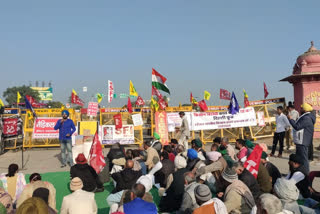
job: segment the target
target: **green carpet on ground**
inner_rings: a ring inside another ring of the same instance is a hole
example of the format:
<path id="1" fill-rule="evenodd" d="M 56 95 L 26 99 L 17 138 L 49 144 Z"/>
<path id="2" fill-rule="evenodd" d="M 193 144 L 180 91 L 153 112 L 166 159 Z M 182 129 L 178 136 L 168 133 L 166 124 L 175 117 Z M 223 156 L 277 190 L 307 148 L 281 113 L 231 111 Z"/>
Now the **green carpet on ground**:
<path id="1" fill-rule="evenodd" d="M 68 172 L 52 172 L 50 173 L 45 173 L 41 174 L 42 179 L 43 181 L 47 181 L 53 184 L 56 190 L 56 207 L 59 211 L 60 210 L 63 198 L 65 196 L 71 193 L 69 186 L 70 182 L 70 173 Z M 104 192 L 99 193 L 95 193 L 95 198 L 98 208 L 98 214 L 105 214 L 109 213 L 109 206 L 106 201 L 107 196 L 110 194 L 114 187 L 112 182 L 109 182 L 104 184 L 105 189 Z M 158 194 L 158 192 L 156 188 L 154 188 L 150 191 L 153 196 L 153 197 L 155 204 L 159 204 L 160 198 Z M 25 176 L 26 178 L 27 183 L 29 183 L 29 174 Z"/>

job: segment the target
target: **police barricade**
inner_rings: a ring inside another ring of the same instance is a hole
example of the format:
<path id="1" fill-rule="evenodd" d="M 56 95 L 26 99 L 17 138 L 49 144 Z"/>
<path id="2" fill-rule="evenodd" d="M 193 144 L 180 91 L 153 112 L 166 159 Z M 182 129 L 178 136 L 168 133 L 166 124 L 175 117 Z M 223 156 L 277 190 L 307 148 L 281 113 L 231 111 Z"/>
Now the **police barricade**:
<path id="1" fill-rule="evenodd" d="M 33 135 L 35 118 L 30 115 L 32 115 L 30 111 L 31 110 L 27 110 L 25 116 L 24 130 L 24 134 L 23 147 L 29 147 L 27 148 L 36 147 L 56 147 L 60 146 L 58 138 L 33 138 Z M 61 118 L 61 115 L 62 109 L 34 109 L 35 112 L 38 118 Z M 70 113 L 69 118 L 73 120 L 76 125 L 75 113 L 75 109 L 68 109 L 69 113 Z M 52 128 L 54 127 L 49 127 Z"/>
<path id="2" fill-rule="evenodd" d="M 274 133 L 276 126 L 276 121 L 277 107 L 282 106 L 285 110 L 286 105 L 285 98 L 274 98 L 272 99 L 261 100 L 253 101 L 249 101 L 250 107 L 254 107 L 257 117 L 257 126 L 244 128 L 244 135 L 248 137 L 249 135 L 252 139 L 256 139 L 268 137 L 272 137 Z"/>
<path id="3" fill-rule="evenodd" d="M 137 114 L 141 114 L 143 125 L 135 126 L 134 127 L 134 143 L 138 144 L 142 144 L 143 142 L 144 136 L 151 134 L 151 129 L 152 119 L 153 121 L 152 113 L 150 108 L 143 107 L 141 108 L 133 108 L 133 112 L 131 114 L 124 108 L 101 108 L 100 111 L 100 124 L 102 128 L 106 125 L 110 125 L 114 126 L 115 125 L 114 120 L 114 115 L 120 114 L 121 118 L 122 126 L 131 125 L 133 126 L 134 124 L 132 117 L 133 115 Z M 107 128 L 104 130 L 102 130 L 102 142 L 103 144 L 107 144 L 109 143 L 104 143 L 104 136 L 109 137 L 110 138 L 109 142 L 117 142 L 116 140 L 112 141 L 112 136 L 107 136 L 108 134 L 108 130 Z M 125 144 L 130 141 L 124 141 L 118 140 L 124 144 Z M 111 129 L 113 127 L 110 127 L 110 131 Z"/>

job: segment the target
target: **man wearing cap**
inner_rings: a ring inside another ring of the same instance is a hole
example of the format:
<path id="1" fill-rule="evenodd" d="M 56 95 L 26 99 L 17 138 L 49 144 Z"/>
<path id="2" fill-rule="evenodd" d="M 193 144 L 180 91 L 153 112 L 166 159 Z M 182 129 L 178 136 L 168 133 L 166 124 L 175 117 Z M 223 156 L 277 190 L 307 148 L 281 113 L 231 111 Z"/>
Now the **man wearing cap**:
<path id="1" fill-rule="evenodd" d="M 193 214 L 205 214 L 203 213 L 210 214 L 215 214 L 215 205 L 212 199 L 212 194 L 208 186 L 203 184 L 199 184 L 201 185 L 196 186 L 194 190 L 194 193 L 197 204 L 199 204 L 200 207 L 194 210 Z"/>
<path id="2" fill-rule="evenodd" d="M 102 192 L 104 189 L 102 182 L 100 181 L 98 176 L 95 170 L 89 165 L 88 166 L 87 160 L 83 153 L 80 153 L 75 160 L 76 164 L 70 168 L 70 176 L 71 178 L 78 177 L 82 180 L 83 186 L 83 190 L 90 192 Z"/>
<path id="3" fill-rule="evenodd" d="M 188 149 L 188 140 L 190 136 L 189 124 L 184 112 L 179 112 L 179 115 L 182 120 L 181 126 L 180 129 L 181 135 L 179 139 L 179 144 L 184 145 L 185 149 Z"/>
<path id="4" fill-rule="evenodd" d="M 67 117 L 69 117 L 69 113 L 67 110 L 63 110 L 62 113 L 62 119 L 59 119 L 56 124 L 54 128 L 54 130 L 58 130 L 59 128 L 59 138 L 61 150 L 61 155 L 62 163 L 61 167 L 65 167 L 67 163 L 67 161 L 71 167 L 73 165 L 72 150 L 72 142 L 71 137 L 73 133 L 74 133 L 76 129 L 72 120 Z M 66 152 L 67 154 L 67 160 L 66 157 Z"/>
<path id="5" fill-rule="evenodd" d="M 228 213 L 234 212 L 235 213 L 250 213 L 252 209 L 255 205 L 255 202 L 251 192 L 247 186 L 242 181 L 238 180 L 238 177 L 236 171 L 232 168 L 227 168 L 222 174 L 222 181 L 217 182 L 217 189 L 222 188 L 222 192 L 219 192 L 217 195 L 220 197 L 224 197 L 224 202 L 227 209 Z"/>
<path id="6" fill-rule="evenodd" d="M 199 207 L 199 206 L 196 201 L 194 189 L 200 184 L 196 182 L 196 178 L 193 172 L 188 172 L 184 174 L 185 189 L 181 206 L 178 212 L 176 213 L 181 214 L 191 214 L 195 209 Z"/>
<path id="7" fill-rule="evenodd" d="M 236 160 L 235 155 L 235 151 L 233 147 L 229 144 L 229 139 L 227 137 L 223 137 L 221 140 L 221 145 L 225 148 L 226 148 L 227 151 L 229 156 L 230 156 L 233 161 L 235 161 Z"/>
<path id="8" fill-rule="evenodd" d="M 311 194 L 309 189 L 310 185 L 308 174 L 304 165 L 302 165 L 302 157 L 296 154 L 291 154 L 289 157 L 289 163 L 288 161 L 290 173 L 286 176 L 286 179 L 294 181 L 296 185 L 300 192 L 300 193 L 303 197 L 304 198 L 308 198 L 312 195 Z"/>
<path id="9" fill-rule="evenodd" d="M 95 197 L 94 193 L 89 192 L 82 190 L 83 186 L 83 184 L 80 178 L 76 177 L 71 180 L 70 185 L 70 190 L 74 192 L 64 197 L 63 200 L 60 212 L 60 214 L 70 214 L 77 213 L 96 214 L 97 212 L 97 207 L 94 196 Z"/>
<path id="10" fill-rule="evenodd" d="M 309 168 L 308 151 L 309 147 L 313 145 L 314 123 L 315 125 L 316 117 L 314 113 L 312 113 L 313 109 L 311 105 L 304 103 L 301 107 L 301 115 L 296 122 L 295 120 L 288 115 L 288 118 L 290 123 L 293 128 L 293 140 L 296 145 L 296 154 L 299 154 L 302 159 L 302 165 L 304 165 L 307 171 L 308 174 L 309 172 Z"/>
<path id="11" fill-rule="evenodd" d="M 203 145 L 201 140 L 198 138 L 193 140 L 192 139 L 191 144 L 192 148 L 198 153 L 198 158 L 203 161 L 207 160 L 206 159 L 206 153 L 202 148 Z"/>

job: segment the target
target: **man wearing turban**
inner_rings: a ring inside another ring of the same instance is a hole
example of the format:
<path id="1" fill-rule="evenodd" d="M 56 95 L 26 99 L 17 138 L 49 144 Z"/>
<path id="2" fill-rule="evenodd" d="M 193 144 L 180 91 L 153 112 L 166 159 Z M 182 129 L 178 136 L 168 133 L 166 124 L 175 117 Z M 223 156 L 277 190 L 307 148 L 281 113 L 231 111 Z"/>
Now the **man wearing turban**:
<path id="1" fill-rule="evenodd" d="M 76 129 L 74 123 L 71 119 L 67 118 L 69 117 L 69 113 L 67 110 L 63 110 L 62 113 L 62 119 L 58 120 L 54 128 L 56 130 L 60 129 L 59 130 L 59 137 L 61 152 L 62 165 L 61 166 L 62 168 L 66 166 L 66 165 L 68 161 L 70 166 L 74 165 L 73 164 L 72 149 L 72 142 L 71 137 L 73 133 L 74 133 Z"/>

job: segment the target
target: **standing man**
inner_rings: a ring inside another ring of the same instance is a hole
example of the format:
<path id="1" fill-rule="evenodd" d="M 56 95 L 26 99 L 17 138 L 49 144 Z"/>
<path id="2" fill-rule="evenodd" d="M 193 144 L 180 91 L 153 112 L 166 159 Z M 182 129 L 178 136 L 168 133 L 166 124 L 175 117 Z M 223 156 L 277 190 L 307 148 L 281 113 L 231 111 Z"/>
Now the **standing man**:
<path id="1" fill-rule="evenodd" d="M 301 115 L 296 122 L 289 116 L 291 115 L 288 116 L 290 123 L 293 128 L 293 140 L 296 145 L 296 154 L 300 156 L 302 159 L 302 165 L 304 165 L 307 171 L 308 174 L 309 172 L 309 167 L 308 152 L 309 148 L 313 143 L 314 125 L 316 120 L 316 116 L 312 113 L 313 109 L 311 105 L 305 103 L 301 105 Z"/>
<path id="2" fill-rule="evenodd" d="M 290 124 L 287 117 L 283 114 L 283 109 L 282 105 L 277 107 L 277 111 L 278 115 L 276 117 L 276 130 L 274 134 L 273 142 L 272 151 L 270 154 L 270 156 L 274 156 L 278 142 L 280 143 L 279 151 L 278 156 L 279 157 L 281 158 L 282 157 L 283 147 L 285 145 L 283 145 L 285 134 L 286 129 L 290 127 Z"/>
<path id="3" fill-rule="evenodd" d="M 63 110 L 62 113 L 62 119 L 58 120 L 54 128 L 56 130 L 60 129 L 59 130 L 59 137 L 61 152 L 62 163 L 61 168 L 65 167 L 68 161 L 70 166 L 74 165 L 73 164 L 72 149 L 72 142 L 71 137 L 73 133 L 74 133 L 76 129 L 72 120 L 68 119 L 69 115 L 69 113 L 67 110 Z M 67 160 L 66 157 L 66 152 L 67 154 Z"/>
<path id="4" fill-rule="evenodd" d="M 290 125 L 290 127 L 286 132 L 286 137 L 285 135 L 287 150 L 294 150 L 295 148 L 293 143 L 292 134 L 292 128 Z M 295 121 L 299 118 L 299 114 L 298 111 L 296 111 L 292 103 L 290 103 L 288 107 L 288 115 Z"/>
<path id="5" fill-rule="evenodd" d="M 182 120 L 182 123 L 180 129 L 181 135 L 179 139 L 179 144 L 184 145 L 184 146 L 187 151 L 188 147 L 188 140 L 190 136 L 189 124 L 184 112 L 179 112 L 179 115 Z"/>

